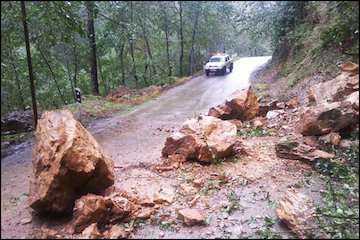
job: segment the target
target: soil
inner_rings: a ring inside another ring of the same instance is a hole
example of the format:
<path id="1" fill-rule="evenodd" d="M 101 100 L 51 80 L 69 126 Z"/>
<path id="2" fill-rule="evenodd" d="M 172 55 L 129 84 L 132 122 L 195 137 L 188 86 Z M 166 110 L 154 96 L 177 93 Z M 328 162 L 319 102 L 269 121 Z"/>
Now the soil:
<path id="1" fill-rule="evenodd" d="M 160 190 L 174 197 L 172 203 L 162 205 L 150 219 L 137 223 L 129 238 L 239 238 L 259 236 L 258 230 L 264 230 L 265 218 L 276 219 L 275 208 L 278 200 L 289 187 L 295 187 L 311 196 L 316 202 L 319 198 L 322 181 L 309 164 L 297 161 L 276 158 L 274 145 L 283 134 L 280 130 L 274 136 L 252 137 L 243 140 L 250 154 L 227 160 L 218 164 L 204 165 L 194 162 L 187 162 L 178 169 L 161 173 L 151 170 L 151 166 L 159 163 L 162 148 L 166 139 L 173 131 L 177 130 L 186 119 L 202 114 L 206 114 L 209 108 L 220 103 L 235 90 L 248 86 L 250 73 L 269 59 L 268 57 L 243 58 L 235 63 L 233 72 L 222 76 L 198 76 L 182 85 L 164 92 L 161 96 L 138 107 L 129 113 L 98 120 L 89 125 L 88 129 L 102 146 L 107 154 L 111 156 L 115 164 L 116 179 L 115 187 L 143 195 L 151 195 Z M 70 218 L 39 217 L 33 214 L 27 203 L 30 176 L 32 167 L 31 160 L 31 146 L 34 140 L 29 144 L 1 160 L 1 237 L 6 238 L 30 238 L 43 225 L 60 231 L 68 222 Z M 177 217 L 176 210 L 183 207 L 190 207 L 191 203 L 207 215 L 207 225 L 187 227 Z M 284 237 L 294 237 L 282 223 L 276 222 L 271 229 Z M 203 179 L 203 186 L 193 185 L 193 179 Z M 292 126 L 289 124 L 287 131 L 291 131 Z"/>

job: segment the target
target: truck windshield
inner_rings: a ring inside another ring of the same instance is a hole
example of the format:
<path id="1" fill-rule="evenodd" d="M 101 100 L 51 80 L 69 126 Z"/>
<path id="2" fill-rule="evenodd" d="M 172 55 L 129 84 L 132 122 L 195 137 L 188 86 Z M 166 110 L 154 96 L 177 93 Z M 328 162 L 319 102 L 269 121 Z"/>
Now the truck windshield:
<path id="1" fill-rule="evenodd" d="M 221 62 L 222 58 L 220 57 L 213 57 L 215 58 L 210 58 L 209 62 Z"/>

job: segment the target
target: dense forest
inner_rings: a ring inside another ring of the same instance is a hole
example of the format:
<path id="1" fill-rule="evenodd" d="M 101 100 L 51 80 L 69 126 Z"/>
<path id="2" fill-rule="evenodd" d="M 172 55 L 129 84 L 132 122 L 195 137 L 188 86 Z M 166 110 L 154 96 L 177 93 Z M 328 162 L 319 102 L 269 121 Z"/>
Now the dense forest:
<path id="1" fill-rule="evenodd" d="M 133 2 L 129 1 L 113 2 L 84 2 L 61 1 L 57 2 L 1 2 L 1 9 L 1 86 L 1 113 L 28 109 L 31 105 L 31 86 L 30 75 L 34 82 L 34 98 L 40 110 L 55 108 L 75 102 L 74 89 L 79 86 L 83 93 L 104 96 L 122 84 L 131 88 L 140 88 L 152 85 L 170 84 L 178 77 L 191 75 L 195 72 L 201 70 L 204 63 L 212 52 L 224 52 L 241 56 L 270 55 L 274 52 L 275 57 L 281 55 L 292 40 L 303 37 L 295 27 L 303 24 L 306 14 L 311 14 L 312 6 L 303 1 L 261 2 L 194 2 L 190 1 L 158 2 Z M 341 38 L 358 40 L 358 26 L 354 23 L 358 17 L 346 13 L 354 7 L 358 7 L 356 2 L 338 2 L 333 6 L 339 13 L 324 39 L 324 45 L 329 45 Z M 29 74 L 29 64 L 30 59 L 33 74 Z M 26 42 L 30 44 L 27 56 Z M 27 33 L 23 30 L 26 23 Z M 310 22 L 303 27 L 310 27 Z"/>

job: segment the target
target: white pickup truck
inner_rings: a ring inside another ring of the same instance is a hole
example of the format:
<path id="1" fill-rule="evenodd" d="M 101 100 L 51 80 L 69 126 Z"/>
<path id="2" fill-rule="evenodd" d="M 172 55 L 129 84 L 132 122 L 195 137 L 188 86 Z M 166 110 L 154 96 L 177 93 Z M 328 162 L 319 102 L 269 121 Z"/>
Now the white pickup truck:
<path id="1" fill-rule="evenodd" d="M 212 73 L 220 73 L 221 75 L 225 75 L 228 69 L 229 69 L 231 73 L 233 69 L 233 61 L 230 57 L 229 55 L 225 54 L 221 55 L 216 55 L 212 56 L 206 64 L 205 63 L 204 70 L 207 76 L 211 75 L 209 74 Z"/>

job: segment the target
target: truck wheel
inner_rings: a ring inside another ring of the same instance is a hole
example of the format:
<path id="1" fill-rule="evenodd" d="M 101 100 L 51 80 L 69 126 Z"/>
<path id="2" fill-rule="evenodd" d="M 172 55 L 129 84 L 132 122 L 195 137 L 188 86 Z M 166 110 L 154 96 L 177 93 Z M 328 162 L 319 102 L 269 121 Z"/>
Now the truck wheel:
<path id="1" fill-rule="evenodd" d="M 230 71 L 231 73 L 233 69 L 233 65 L 231 65 L 230 67 Z"/>
<path id="2" fill-rule="evenodd" d="M 209 77 L 209 71 L 205 71 L 207 77 L 208 75 Z"/>

